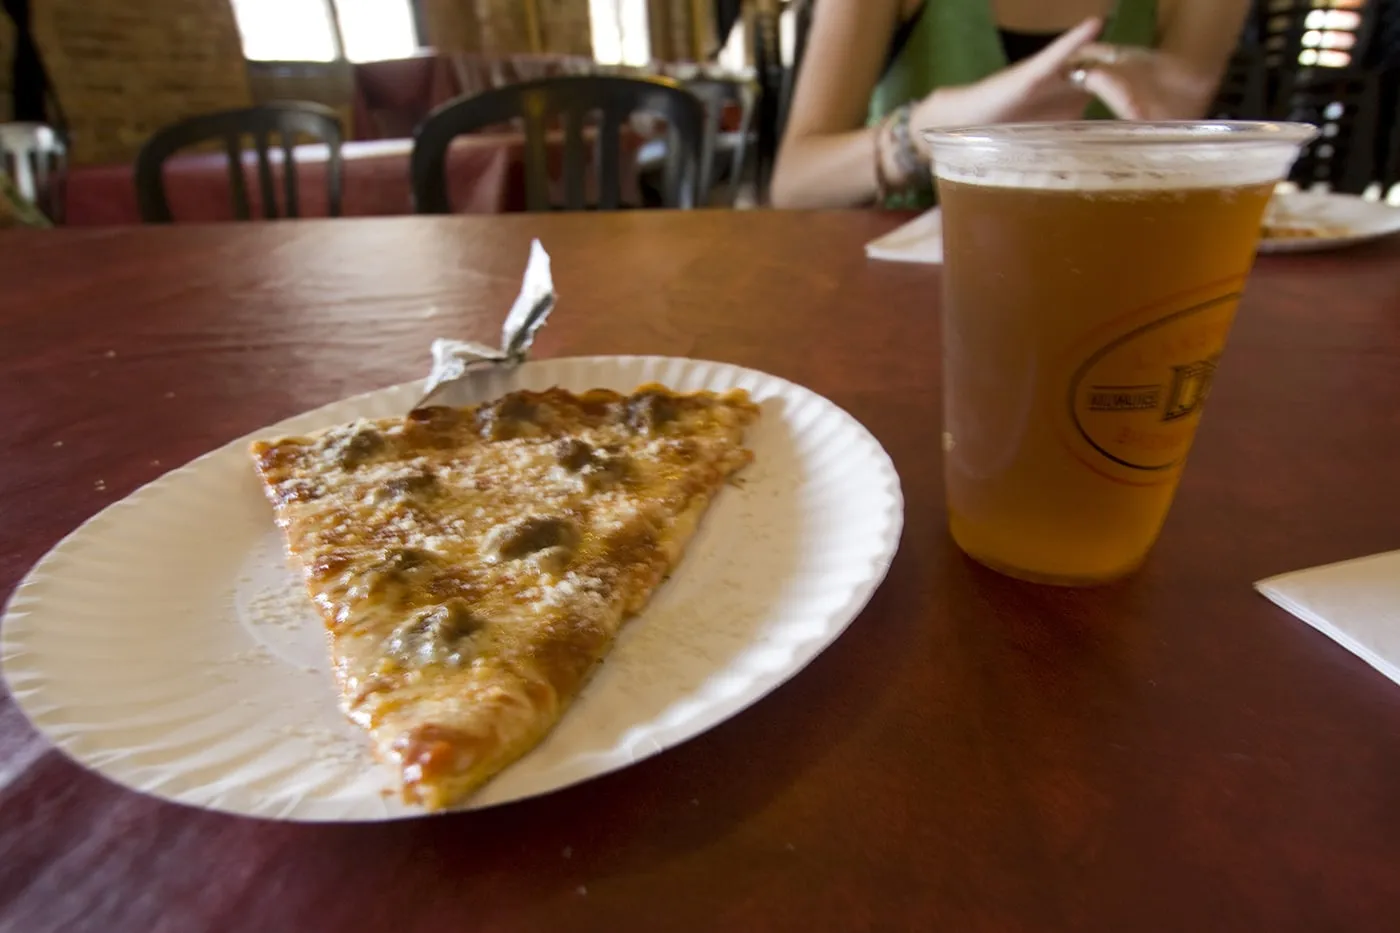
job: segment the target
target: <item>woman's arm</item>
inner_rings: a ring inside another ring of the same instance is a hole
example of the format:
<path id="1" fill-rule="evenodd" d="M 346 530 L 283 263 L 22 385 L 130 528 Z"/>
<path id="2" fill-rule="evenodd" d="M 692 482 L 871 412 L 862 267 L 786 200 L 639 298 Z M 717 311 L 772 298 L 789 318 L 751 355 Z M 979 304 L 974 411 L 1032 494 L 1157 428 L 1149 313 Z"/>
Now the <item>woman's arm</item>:
<path id="1" fill-rule="evenodd" d="M 863 128 L 870 98 L 879 76 L 901 13 L 901 0 L 820 0 L 815 6 L 804 55 L 772 179 L 770 197 L 776 207 L 848 206 L 870 202 L 875 196 L 877 184 L 875 157 L 877 128 Z"/>
<path id="2" fill-rule="evenodd" d="M 1239 39 L 1240 31 L 1250 6 L 1249 0 L 1177 0 L 1169 10 L 1157 51 L 1094 65 L 1086 77 L 1085 88 L 1099 98 L 1121 119 L 1198 119 L 1205 115 L 1217 92 L 1220 80 Z"/>

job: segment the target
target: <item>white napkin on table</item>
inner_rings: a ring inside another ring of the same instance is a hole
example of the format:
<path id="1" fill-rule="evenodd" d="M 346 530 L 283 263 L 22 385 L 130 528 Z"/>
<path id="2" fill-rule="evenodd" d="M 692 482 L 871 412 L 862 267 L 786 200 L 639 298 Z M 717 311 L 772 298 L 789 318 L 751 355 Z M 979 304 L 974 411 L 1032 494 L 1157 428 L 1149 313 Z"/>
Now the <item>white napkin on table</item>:
<path id="1" fill-rule="evenodd" d="M 1400 550 L 1277 576 L 1255 583 L 1256 589 L 1271 600 L 1347 648 L 1393 681 L 1400 683 Z"/>
<path id="2" fill-rule="evenodd" d="M 868 258 L 881 260 L 938 264 L 943 260 L 941 218 L 938 208 L 933 208 L 894 230 L 866 244 L 865 249 Z"/>

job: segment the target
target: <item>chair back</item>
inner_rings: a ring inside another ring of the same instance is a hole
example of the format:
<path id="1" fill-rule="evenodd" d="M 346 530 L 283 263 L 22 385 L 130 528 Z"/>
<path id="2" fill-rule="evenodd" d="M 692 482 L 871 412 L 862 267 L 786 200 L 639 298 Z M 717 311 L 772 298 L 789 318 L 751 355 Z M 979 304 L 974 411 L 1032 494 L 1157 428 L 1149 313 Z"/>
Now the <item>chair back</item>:
<path id="1" fill-rule="evenodd" d="M 758 91 L 756 81 L 740 78 L 702 77 L 686 81 L 683 86 L 701 100 L 705 108 L 704 134 L 702 144 L 699 190 L 702 203 L 709 203 L 717 179 L 723 174 L 726 180 L 726 203 L 732 204 L 744 178 L 749 152 L 749 145 Z M 738 107 L 738 122 L 734 130 L 724 131 L 724 119 L 730 106 Z M 727 166 L 720 164 L 725 154 L 729 157 Z"/>
<path id="2" fill-rule="evenodd" d="M 758 9 L 752 17 L 753 31 L 750 42 L 754 71 L 759 87 L 757 106 L 755 143 L 756 157 L 756 180 L 760 202 L 766 202 L 772 174 L 785 125 L 786 113 L 784 109 L 786 89 L 791 82 L 791 76 L 782 59 L 780 35 L 780 15 L 776 10 Z"/>
<path id="3" fill-rule="evenodd" d="M 1378 158 L 1380 139 L 1379 75 L 1371 72 L 1317 68 L 1301 70 L 1286 76 L 1281 96 L 1281 113 L 1286 119 L 1313 124 L 1319 128 L 1319 136 L 1303 150 L 1292 169 L 1290 179 L 1305 188 L 1321 182 L 1337 192 L 1362 194 L 1373 181 L 1379 181 L 1382 173 Z"/>
<path id="4" fill-rule="evenodd" d="M 207 142 L 222 140 L 227 157 L 231 192 L 235 214 L 240 221 L 252 218 L 243 165 L 242 138 L 251 137 L 255 151 L 262 218 L 299 217 L 297 175 L 293 149 L 298 136 L 312 137 L 326 144 L 329 150 L 326 170 L 328 214 L 340 215 L 342 184 L 341 146 L 343 134 L 340 120 L 333 109 L 314 103 L 288 101 L 197 116 L 165 127 L 153 135 L 140 150 L 136 159 L 135 180 L 139 210 L 145 222 L 167 223 L 173 220 L 165 189 L 163 171 L 166 160 L 181 149 Z M 279 210 L 270 153 L 273 137 L 279 137 L 282 160 L 283 205 Z"/>
<path id="5" fill-rule="evenodd" d="M 53 128 L 43 123 L 14 122 L 0 124 L 0 156 L 3 160 L 3 169 L 10 177 L 18 194 L 54 222 L 62 223 L 63 201 L 67 164 L 67 149 L 61 137 Z"/>
<path id="6" fill-rule="evenodd" d="M 451 101 L 434 111 L 416 130 L 411 165 L 414 207 L 420 213 L 450 213 L 446 176 L 447 153 L 452 141 L 460 135 L 519 119 L 524 123 L 526 200 L 528 211 L 551 210 L 547 120 L 560 117 L 563 133 L 564 208 L 572 210 L 585 209 L 585 176 L 584 121 L 596 112 L 596 150 L 599 208 L 618 209 L 621 205 L 621 136 L 627 119 L 637 113 L 657 115 L 666 120 L 669 134 L 662 197 L 666 207 L 691 208 L 696 204 L 705 111 L 699 99 L 668 79 L 597 75 L 552 77 L 503 87 Z"/>

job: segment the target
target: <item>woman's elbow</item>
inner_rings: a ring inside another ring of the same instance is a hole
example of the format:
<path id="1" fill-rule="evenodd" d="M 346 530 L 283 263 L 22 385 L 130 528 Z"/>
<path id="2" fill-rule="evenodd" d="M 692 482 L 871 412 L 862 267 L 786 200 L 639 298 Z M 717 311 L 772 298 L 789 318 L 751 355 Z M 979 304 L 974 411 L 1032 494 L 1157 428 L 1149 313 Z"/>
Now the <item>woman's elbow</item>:
<path id="1" fill-rule="evenodd" d="M 794 177 L 792 161 L 785 152 L 781 152 L 775 163 L 769 186 L 769 202 L 772 207 L 780 209 L 791 209 L 809 206 L 805 201 L 801 187 Z"/>
<path id="2" fill-rule="evenodd" d="M 819 209 L 853 207 L 869 202 L 871 193 L 859 177 L 864 158 L 868 158 L 868 142 L 863 145 L 859 141 L 828 136 L 812 135 L 786 138 L 778 154 L 769 185 L 768 201 L 772 207 L 792 209 Z"/>

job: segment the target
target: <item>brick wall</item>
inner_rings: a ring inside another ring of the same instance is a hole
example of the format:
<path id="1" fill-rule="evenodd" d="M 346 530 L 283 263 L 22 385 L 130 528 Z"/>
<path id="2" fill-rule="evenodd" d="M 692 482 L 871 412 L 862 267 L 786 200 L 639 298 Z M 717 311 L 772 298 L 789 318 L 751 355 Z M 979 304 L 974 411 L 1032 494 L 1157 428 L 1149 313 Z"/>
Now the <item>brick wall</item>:
<path id="1" fill-rule="evenodd" d="M 648 0 L 648 24 L 653 58 L 662 61 L 682 61 L 695 59 L 693 32 L 692 12 L 689 0 Z"/>
<path id="2" fill-rule="evenodd" d="M 592 56 L 592 49 L 588 0 L 538 0 L 543 42 L 546 51 L 571 55 Z"/>
<path id="3" fill-rule="evenodd" d="M 354 85 L 353 66 L 346 62 L 248 62 L 248 75 L 251 94 L 255 103 L 283 100 L 311 101 L 331 107 L 339 113 L 348 138 L 351 131 Z"/>
<path id="4" fill-rule="evenodd" d="M 190 115 L 251 104 L 250 88 L 236 23 L 228 0 L 33 0 L 34 32 L 70 124 L 74 163 L 128 161 L 146 138 L 159 127 Z"/>
<path id="5" fill-rule="evenodd" d="M 447 51 L 495 54 L 532 53 L 532 18 L 525 0 L 425 0 L 424 7 L 427 30 L 432 44 Z M 592 50 L 587 0 L 535 0 L 541 44 L 539 51 L 554 53 L 590 55 Z"/>

